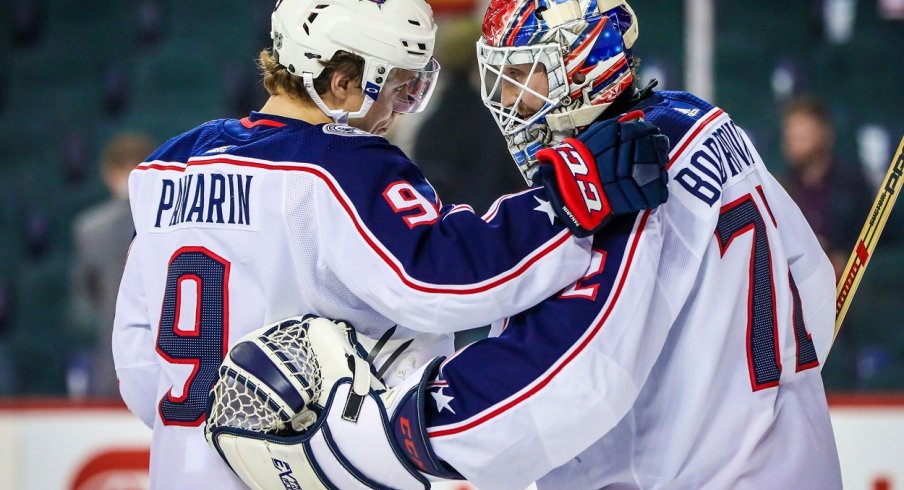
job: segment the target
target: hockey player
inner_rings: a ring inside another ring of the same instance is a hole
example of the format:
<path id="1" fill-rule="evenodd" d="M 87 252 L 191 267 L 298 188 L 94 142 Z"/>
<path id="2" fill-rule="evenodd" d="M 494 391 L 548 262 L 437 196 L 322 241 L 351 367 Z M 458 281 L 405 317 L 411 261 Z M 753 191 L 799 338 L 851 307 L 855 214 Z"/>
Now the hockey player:
<path id="1" fill-rule="evenodd" d="M 465 206 L 444 206 L 415 164 L 382 137 L 397 114 L 418 112 L 428 101 L 439 69 L 432 57 L 435 27 L 429 6 L 422 0 L 280 0 L 273 14 L 273 51 L 261 53 L 264 83 L 271 95 L 263 109 L 240 120 L 228 119 L 209 122 L 168 141 L 130 175 L 130 194 L 136 231 L 119 293 L 112 345 L 122 396 L 129 408 L 154 430 L 151 458 L 151 487 L 159 489 L 244 487 L 205 442 L 202 433 L 210 387 L 228 348 L 249 331 L 274 320 L 308 312 L 352 321 L 371 337 L 372 355 L 393 381 L 434 356 L 452 353 L 452 332 L 489 323 L 532 306 L 582 275 L 591 260 L 591 239 L 578 237 L 554 218 L 546 189 L 537 188 L 500 199 L 484 218 Z M 606 209 L 596 211 L 583 235 L 602 225 L 611 215 L 654 206 L 665 198 L 663 137 L 649 124 L 626 121 L 621 132 L 586 141 L 606 174 L 619 173 L 619 177 L 589 183 L 594 190 L 626 188 L 634 194 L 613 194 Z M 652 158 L 641 168 L 653 168 L 652 178 L 638 184 L 632 175 L 636 155 Z"/>
<path id="2" fill-rule="evenodd" d="M 449 359 L 430 361 L 417 376 L 390 390 L 372 390 L 359 400 L 367 376 L 359 368 L 325 387 L 307 404 L 321 411 L 318 422 L 299 435 L 283 437 L 214 428 L 212 440 L 245 480 L 268 489 L 280 469 L 307 488 L 338 487 L 356 479 L 371 488 L 424 488 L 423 475 L 466 478 L 482 490 L 521 489 L 536 480 L 540 489 L 762 489 L 766 488 L 841 489 L 839 465 L 820 371 L 833 337 L 833 270 L 802 214 L 769 172 L 744 131 L 722 110 L 690 94 L 636 88 L 634 47 L 639 22 L 625 0 L 494 0 L 487 13 L 477 51 L 485 82 L 484 96 L 526 177 L 547 182 L 565 177 L 584 157 L 571 136 L 606 131 L 606 126 L 582 127 L 596 120 L 639 110 L 670 137 L 669 201 L 657 209 L 618 219 L 593 237 L 593 262 L 583 278 L 535 307 L 494 325 L 492 338 L 472 344 Z M 328 348 L 320 364 L 329 366 Z M 551 150 L 540 146 L 559 141 Z"/>

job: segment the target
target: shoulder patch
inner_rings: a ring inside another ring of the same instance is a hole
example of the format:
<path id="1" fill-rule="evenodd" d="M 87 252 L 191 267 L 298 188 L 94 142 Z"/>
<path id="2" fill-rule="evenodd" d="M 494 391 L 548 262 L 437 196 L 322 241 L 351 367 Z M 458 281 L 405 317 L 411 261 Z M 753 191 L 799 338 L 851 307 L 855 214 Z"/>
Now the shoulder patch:
<path id="1" fill-rule="evenodd" d="M 323 126 L 323 132 L 326 134 L 330 134 L 349 137 L 362 136 L 373 136 L 372 134 L 354 127 L 342 124 L 331 123 Z"/>

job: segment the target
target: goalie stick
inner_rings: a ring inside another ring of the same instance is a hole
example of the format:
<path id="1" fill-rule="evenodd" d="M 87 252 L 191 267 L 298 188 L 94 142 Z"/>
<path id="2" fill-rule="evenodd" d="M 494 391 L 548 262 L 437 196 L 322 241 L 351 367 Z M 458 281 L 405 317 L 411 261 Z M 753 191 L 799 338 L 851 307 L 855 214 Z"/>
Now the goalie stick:
<path id="1" fill-rule="evenodd" d="M 904 138 L 902 138 L 862 230 L 851 254 L 837 287 L 836 298 L 836 320 L 833 341 L 837 336 L 853 297 L 857 289 L 893 206 L 904 183 Z"/>

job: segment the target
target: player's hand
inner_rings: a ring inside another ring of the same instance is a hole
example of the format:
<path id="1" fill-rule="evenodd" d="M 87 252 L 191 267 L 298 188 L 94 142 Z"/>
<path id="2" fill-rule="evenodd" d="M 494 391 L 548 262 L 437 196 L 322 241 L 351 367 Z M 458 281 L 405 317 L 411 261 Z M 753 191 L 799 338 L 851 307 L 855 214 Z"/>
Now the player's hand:
<path id="1" fill-rule="evenodd" d="M 668 162 L 669 140 L 657 127 L 643 120 L 642 111 L 635 111 L 618 119 L 596 122 L 575 138 L 568 138 L 559 145 L 541 150 L 536 154 L 540 164 L 536 180 L 543 184 L 558 216 L 575 235 L 582 237 L 592 235 L 604 227 L 613 217 L 654 208 L 668 199 L 666 166 Z"/>

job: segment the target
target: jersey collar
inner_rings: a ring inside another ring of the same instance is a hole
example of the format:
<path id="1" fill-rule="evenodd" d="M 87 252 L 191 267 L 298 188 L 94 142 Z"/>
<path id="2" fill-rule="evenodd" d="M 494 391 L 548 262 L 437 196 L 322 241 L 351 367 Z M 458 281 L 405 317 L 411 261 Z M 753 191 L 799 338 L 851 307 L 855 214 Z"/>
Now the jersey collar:
<path id="1" fill-rule="evenodd" d="M 249 116 L 240 120 L 241 125 L 248 129 L 259 127 L 266 128 L 279 128 L 287 126 L 293 126 L 302 125 L 309 126 L 310 124 L 304 121 L 297 119 L 252 111 Z"/>

